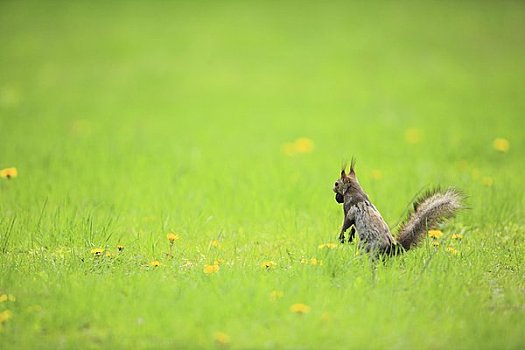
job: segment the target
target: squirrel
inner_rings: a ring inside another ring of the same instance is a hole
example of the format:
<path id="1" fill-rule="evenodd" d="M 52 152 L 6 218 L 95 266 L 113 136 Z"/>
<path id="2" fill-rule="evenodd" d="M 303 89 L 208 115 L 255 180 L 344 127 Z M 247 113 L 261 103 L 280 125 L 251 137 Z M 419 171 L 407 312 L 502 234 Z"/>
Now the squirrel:
<path id="1" fill-rule="evenodd" d="M 345 243 L 345 232 L 350 228 L 348 242 L 352 242 L 357 231 L 359 238 L 359 249 L 363 249 L 368 253 L 375 255 L 396 255 L 417 246 L 424 236 L 426 232 L 445 220 L 454 216 L 456 212 L 463 208 L 464 195 L 453 187 L 444 190 L 436 189 L 427 192 L 420 196 L 413 204 L 413 209 L 405 220 L 400 226 L 396 241 L 387 224 L 379 212 L 369 199 L 358 182 L 355 171 L 355 160 L 352 159 L 349 175 L 345 174 L 346 166 L 342 169 L 340 177 L 335 183 L 333 190 L 336 194 L 335 198 L 338 203 L 343 204 L 344 219 L 339 237 L 340 243 Z"/>

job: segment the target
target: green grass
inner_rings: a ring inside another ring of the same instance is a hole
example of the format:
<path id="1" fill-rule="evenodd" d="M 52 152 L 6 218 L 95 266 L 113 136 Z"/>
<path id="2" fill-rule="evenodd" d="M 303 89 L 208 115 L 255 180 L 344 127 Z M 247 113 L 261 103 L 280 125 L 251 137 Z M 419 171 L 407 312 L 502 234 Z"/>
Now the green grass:
<path id="1" fill-rule="evenodd" d="M 17 300 L 0 302 L 0 312 L 10 311 L 11 317 L 0 324 L 0 349 L 61 348 L 220 348 L 214 339 L 216 332 L 226 333 L 233 349 L 285 348 L 290 349 L 516 349 L 525 347 L 524 198 L 523 190 L 525 82 L 525 6 L 518 2 L 349 3 L 343 2 L 117 2 L 110 4 L 4 1 L 0 5 L 0 169 L 16 166 L 19 177 L 0 180 L 0 294 L 13 295 Z M 427 239 L 421 248 L 374 266 L 365 255 L 356 255 L 355 244 L 319 250 L 320 243 L 336 242 L 342 215 L 331 191 L 342 161 L 356 156 L 359 180 L 387 221 L 394 227 L 417 192 L 433 186 L 456 186 L 468 194 L 469 208 L 441 228 L 446 235 L 437 249 Z M 314 152 L 287 157 L 282 145 L 304 136 L 314 141 Z M 508 152 L 497 152 L 491 143 L 499 136 L 511 142 Z M 180 235 L 170 259 L 166 233 L 173 231 Z M 305 303 L 312 311 L 300 316 L 289 311 L 294 303 Z M 203 268 L 222 258 L 219 272 L 207 276 Z M 89 252 L 95 247 L 106 247 L 112 257 L 95 257 Z M 407 143 L 405 133 L 414 128 L 419 135 L 419 143 Z M 463 233 L 463 241 L 452 241 L 452 233 Z M 268 271 L 260 265 L 265 261 L 276 262 Z M 284 294 L 275 301 L 270 296 L 276 289 Z M 457 256 L 445 250 L 450 244 L 458 250 Z M 148 265 L 153 259 L 162 262 L 157 269 Z M 323 264 L 303 263 L 315 257 Z M 116 254 L 117 244 L 126 246 L 122 253 Z"/>

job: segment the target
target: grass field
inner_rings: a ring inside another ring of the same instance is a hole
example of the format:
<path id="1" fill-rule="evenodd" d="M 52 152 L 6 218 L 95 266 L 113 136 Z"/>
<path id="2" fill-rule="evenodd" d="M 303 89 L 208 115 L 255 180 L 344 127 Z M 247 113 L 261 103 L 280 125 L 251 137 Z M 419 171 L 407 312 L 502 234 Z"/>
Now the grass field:
<path id="1" fill-rule="evenodd" d="M 521 349 L 525 347 L 524 153 L 525 149 L 525 4 L 518 2 L 389 2 L 385 3 L 309 2 L 49 2 L 1 1 L 0 6 L 0 169 L 16 167 L 18 176 L 0 178 L 0 349 L 160 348 L 307 349 Z M 342 162 L 356 156 L 358 179 L 389 224 L 395 227 L 418 191 L 435 186 L 455 186 L 467 193 L 469 208 L 441 228 L 442 238 L 427 238 L 419 249 L 377 265 L 356 250 L 356 244 L 339 245 L 337 237 L 343 215 L 331 192 Z M 167 235 L 171 232 L 179 236 L 171 245 Z"/>

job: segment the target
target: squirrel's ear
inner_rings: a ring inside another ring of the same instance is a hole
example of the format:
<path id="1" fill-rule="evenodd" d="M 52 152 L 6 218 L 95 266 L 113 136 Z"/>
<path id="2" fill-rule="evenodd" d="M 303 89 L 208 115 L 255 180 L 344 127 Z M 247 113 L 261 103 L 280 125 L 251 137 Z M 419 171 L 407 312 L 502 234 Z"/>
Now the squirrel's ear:
<path id="1" fill-rule="evenodd" d="M 356 161 L 355 158 L 352 158 L 351 163 L 350 170 L 350 174 L 351 176 L 355 176 L 355 169 L 354 171 Z"/>
<path id="2" fill-rule="evenodd" d="M 341 172 L 341 178 L 345 178 L 346 176 L 345 169 L 342 169 Z"/>

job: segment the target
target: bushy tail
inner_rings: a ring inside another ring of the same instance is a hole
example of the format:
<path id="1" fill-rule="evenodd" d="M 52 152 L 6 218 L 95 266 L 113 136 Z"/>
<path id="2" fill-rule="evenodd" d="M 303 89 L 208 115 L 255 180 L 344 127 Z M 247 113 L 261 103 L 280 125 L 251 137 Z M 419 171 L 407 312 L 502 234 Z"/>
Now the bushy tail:
<path id="1" fill-rule="evenodd" d="M 436 189 L 428 192 L 419 197 L 414 203 L 414 211 L 408 215 L 407 219 L 401 224 L 397 240 L 402 247 L 407 250 L 417 245 L 425 235 L 428 230 L 436 227 L 441 222 L 454 216 L 458 210 L 463 208 L 464 195 L 460 192 L 453 188 L 449 188 L 445 190 Z"/>

